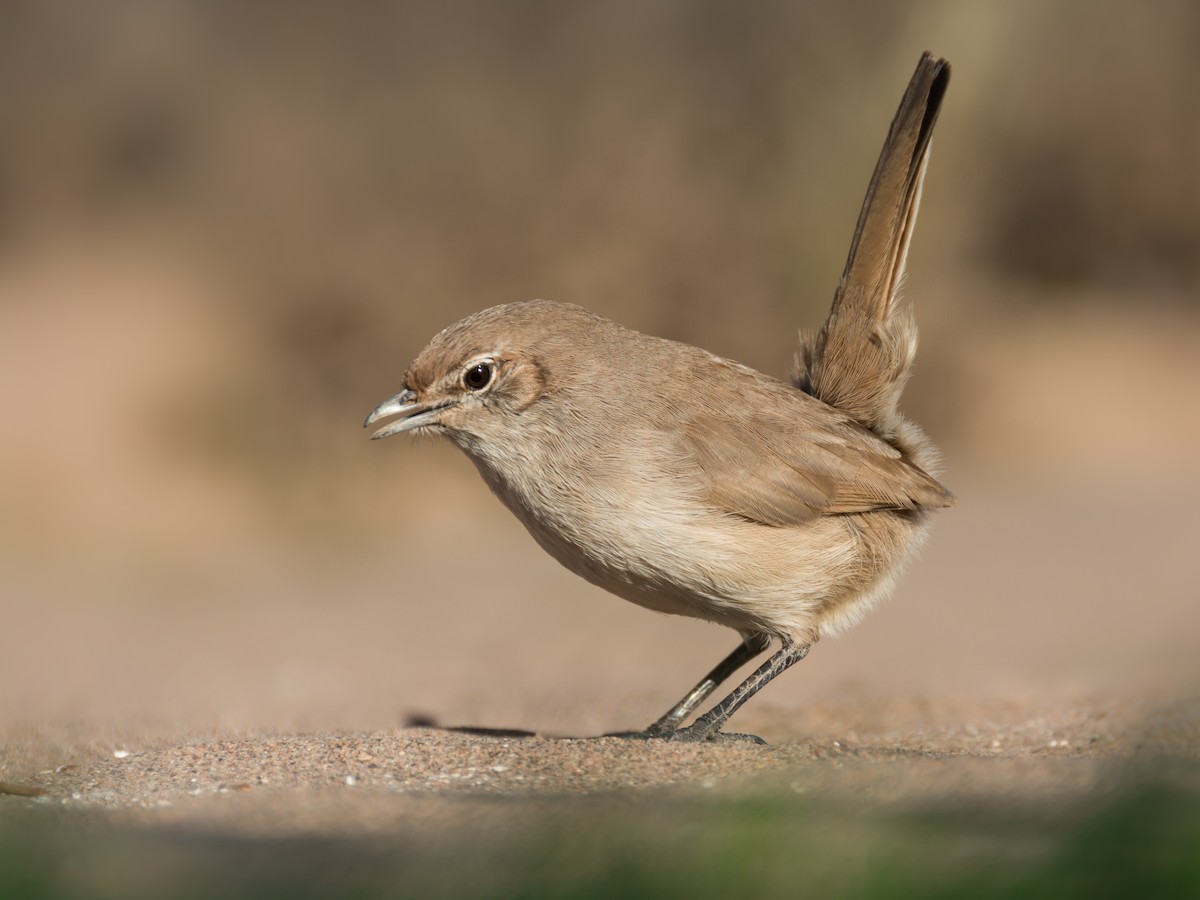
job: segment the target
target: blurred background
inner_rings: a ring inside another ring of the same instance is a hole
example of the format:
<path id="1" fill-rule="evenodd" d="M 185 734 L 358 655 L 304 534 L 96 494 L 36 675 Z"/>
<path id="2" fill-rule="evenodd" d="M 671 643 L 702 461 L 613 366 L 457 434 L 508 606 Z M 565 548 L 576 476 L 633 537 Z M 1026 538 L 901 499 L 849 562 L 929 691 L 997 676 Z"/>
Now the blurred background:
<path id="1" fill-rule="evenodd" d="M 831 300 L 870 173 L 894 109 L 922 49 L 949 57 L 955 70 L 933 151 L 907 282 L 923 341 L 905 406 L 945 450 L 945 481 L 960 495 L 894 600 L 754 703 L 765 733 L 787 733 L 787 713 L 835 696 L 1084 697 L 1108 691 L 1176 691 L 1196 682 L 1200 615 L 1195 578 L 1200 317 L 1200 7 L 1182 0 L 1145 5 L 1081 2 L 552 2 L 38 2 L 0 4 L 0 725 L 13 735 L 73 722 L 105 723 L 116 743 L 135 720 L 161 729 L 387 727 L 424 714 L 451 723 L 578 733 L 645 725 L 733 645 L 733 634 L 627 606 L 558 569 L 520 529 L 452 446 L 401 439 L 371 444 L 360 426 L 367 411 L 399 389 L 406 365 L 439 328 L 490 304 L 537 297 L 572 301 L 643 331 L 691 342 L 782 377 L 801 328 L 819 326 Z"/>

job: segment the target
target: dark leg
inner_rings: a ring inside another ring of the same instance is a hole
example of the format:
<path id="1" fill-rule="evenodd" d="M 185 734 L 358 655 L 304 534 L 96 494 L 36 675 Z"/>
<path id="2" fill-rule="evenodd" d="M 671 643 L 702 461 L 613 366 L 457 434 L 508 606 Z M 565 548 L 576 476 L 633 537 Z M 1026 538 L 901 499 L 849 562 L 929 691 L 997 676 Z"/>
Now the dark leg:
<path id="1" fill-rule="evenodd" d="M 670 710 L 645 730 L 644 735 L 650 737 L 665 737 L 676 731 L 681 723 L 714 692 L 717 687 L 726 680 L 743 665 L 766 650 L 770 643 L 769 635 L 761 633 L 752 633 L 743 637 L 742 642 L 684 697 Z"/>
<path id="2" fill-rule="evenodd" d="M 687 728 L 678 730 L 669 735 L 670 740 L 699 741 L 714 740 L 729 717 L 765 685 L 792 665 L 805 657 L 809 651 L 811 644 L 797 645 L 785 638 L 782 648 L 771 657 L 723 700 Z"/>

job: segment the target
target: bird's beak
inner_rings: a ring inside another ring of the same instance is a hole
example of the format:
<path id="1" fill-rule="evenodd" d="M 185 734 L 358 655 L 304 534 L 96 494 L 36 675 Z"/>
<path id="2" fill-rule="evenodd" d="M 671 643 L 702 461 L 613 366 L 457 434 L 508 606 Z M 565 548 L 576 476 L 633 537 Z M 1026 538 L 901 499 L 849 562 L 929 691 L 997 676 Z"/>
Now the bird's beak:
<path id="1" fill-rule="evenodd" d="M 370 436 L 372 440 L 383 438 L 435 422 L 440 412 L 448 403 L 418 402 L 416 393 L 409 389 L 405 389 L 382 403 L 369 414 L 364 423 L 365 428 L 380 419 L 397 415 L 403 417 L 379 429 Z"/>

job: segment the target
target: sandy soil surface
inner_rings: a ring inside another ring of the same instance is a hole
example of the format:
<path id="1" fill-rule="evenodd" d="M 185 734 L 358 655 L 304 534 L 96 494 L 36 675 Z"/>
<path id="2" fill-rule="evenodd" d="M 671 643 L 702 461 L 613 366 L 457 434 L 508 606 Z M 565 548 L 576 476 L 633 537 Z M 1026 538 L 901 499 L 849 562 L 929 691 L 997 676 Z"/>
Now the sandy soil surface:
<path id="1" fill-rule="evenodd" d="M 160 825 L 190 825 L 256 835 L 311 833 L 370 833 L 437 823 L 451 828 L 468 808 L 497 809 L 497 798 L 519 810 L 538 797 L 608 792 L 743 793 L 769 789 L 834 799 L 860 798 L 882 806 L 918 807 L 962 801 L 1077 801 L 1102 786 L 1121 765 L 1133 759 L 1194 754 L 1200 729 L 1197 707 L 1179 704 L 1157 708 L 1103 705 L 1033 712 L 1010 703 L 1005 709 L 975 706 L 976 724 L 933 725 L 948 718 L 959 719 L 964 709 L 926 701 L 919 704 L 928 729 L 895 730 L 902 718 L 912 727 L 911 710 L 824 708 L 813 711 L 824 726 L 802 738 L 764 747 L 749 743 L 690 745 L 608 738 L 554 738 L 495 730 L 416 728 L 357 734 L 268 734 L 222 735 L 132 752 L 117 750 L 110 759 L 40 771 L 3 790 L 28 794 L 30 803 L 105 812 L 120 821 Z M 834 724 L 846 715 L 873 720 L 875 728 L 866 732 Z"/>
<path id="2" fill-rule="evenodd" d="M 1126 552 L 1182 560 L 1142 520 L 1164 521 L 1179 499 L 1098 530 L 1095 508 L 1078 498 L 1048 506 L 1032 521 L 1021 514 L 1022 497 L 979 496 L 946 516 L 928 551 L 894 599 L 852 634 L 825 643 L 733 719 L 734 729 L 760 733 L 771 745 L 694 746 L 593 737 L 647 723 L 728 647 L 730 635 L 716 628 L 646 613 L 592 590 L 544 559 L 499 509 L 481 508 L 469 527 L 494 535 L 482 564 L 448 572 L 434 549 L 460 526 L 437 524 L 405 545 L 405 592 L 431 602 L 396 599 L 388 564 L 317 577 L 293 565 L 271 591 L 253 573 L 220 591 L 201 585 L 208 602 L 149 602 L 143 593 L 97 600 L 81 591 L 28 604 L 23 629 L 33 639 L 13 647 L 3 662 L 7 697 L 0 720 L 2 803 L 90 810 L 142 823 L 201 826 L 262 834 L 377 832 L 433 816 L 452 825 L 472 802 L 489 809 L 542 796 L 618 792 L 743 792 L 764 786 L 909 805 L 973 797 L 1089 796 L 1115 764 L 1141 757 L 1195 757 L 1199 746 L 1193 646 L 1198 613 L 1185 572 L 1160 565 L 1137 575 L 1146 585 L 1133 620 L 1120 614 L 1128 600 L 1124 571 L 1105 563 Z M 1021 565 L 994 565 L 1005 551 Z"/>

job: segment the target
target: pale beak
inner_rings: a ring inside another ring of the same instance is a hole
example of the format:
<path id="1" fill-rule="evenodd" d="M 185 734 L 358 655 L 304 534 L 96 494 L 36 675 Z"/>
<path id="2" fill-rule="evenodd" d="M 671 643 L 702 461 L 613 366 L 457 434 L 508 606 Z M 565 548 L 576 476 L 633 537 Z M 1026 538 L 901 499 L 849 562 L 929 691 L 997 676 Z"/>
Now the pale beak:
<path id="1" fill-rule="evenodd" d="M 426 425 L 434 423 L 438 417 L 438 413 L 449 404 L 445 402 L 418 402 L 416 393 L 408 388 L 382 403 L 369 414 L 364 423 L 365 428 L 380 419 L 397 415 L 401 418 L 381 428 L 371 435 L 372 440 L 383 438 Z"/>

